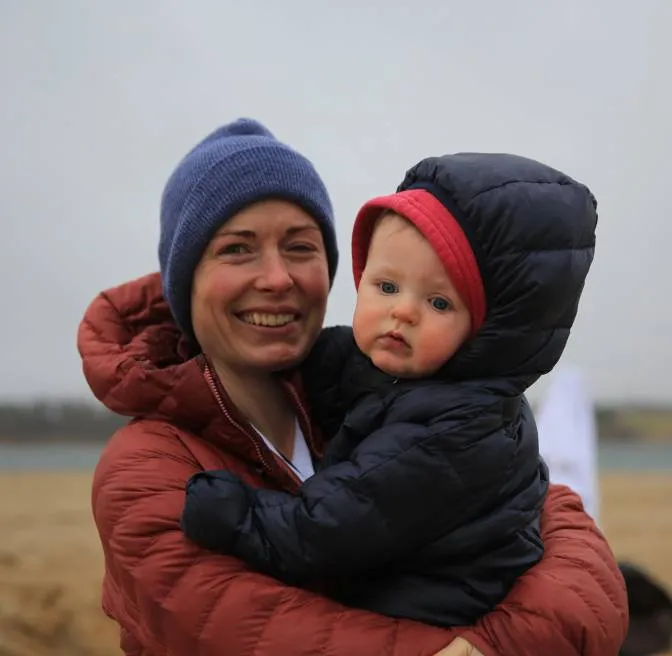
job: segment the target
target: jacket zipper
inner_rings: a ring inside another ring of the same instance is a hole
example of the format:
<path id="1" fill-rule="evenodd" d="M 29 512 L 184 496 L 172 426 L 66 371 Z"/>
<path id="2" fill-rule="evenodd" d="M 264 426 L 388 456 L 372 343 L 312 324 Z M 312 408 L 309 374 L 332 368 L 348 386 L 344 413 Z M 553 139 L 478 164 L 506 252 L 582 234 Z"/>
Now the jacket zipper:
<path id="1" fill-rule="evenodd" d="M 285 383 L 284 385 L 285 389 L 289 392 L 295 404 L 302 416 L 303 422 L 306 428 L 304 435 L 309 443 L 311 450 L 311 455 L 316 453 L 315 443 L 311 423 L 307 412 L 301 400 L 292 385 Z"/>
<path id="2" fill-rule="evenodd" d="M 213 373 L 207 358 L 201 356 L 201 362 L 204 377 L 214 396 L 220 410 L 231 424 L 237 428 L 241 433 L 250 439 L 254 447 L 255 451 L 264 471 L 271 476 L 273 476 L 273 469 L 265 458 L 258 438 L 233 418 L 225 404 L 219 387 L 219 381 Z M 292 388 L 289 386 L 290 391 L 304 417 L 304 422 L 307 416 L 305 409 Z M 294 471 L 286 464 L 285 468 L 298 487 L 302 483 L 296 475 Z M 312 444 L 312 433 L 309 437 Z"/>
<path id="3" fill-rule="evenodd" d="M 244 427 L 233 418 L 229 412 L 224 402 L 220 391 L 218 387 L 218 382 L 213 374 L 209 364 L 205 358 L 203 358 L 203 373 L 206 381 L 212 392 L 221 411 L 230 423 L 238 429 L 243 434 L 251 440 L 258 458 L 261 463 L 263 468 L 267 473 L 272 474 L 272 469 L 264 457 L 262 450 L 257 439 Z"/>

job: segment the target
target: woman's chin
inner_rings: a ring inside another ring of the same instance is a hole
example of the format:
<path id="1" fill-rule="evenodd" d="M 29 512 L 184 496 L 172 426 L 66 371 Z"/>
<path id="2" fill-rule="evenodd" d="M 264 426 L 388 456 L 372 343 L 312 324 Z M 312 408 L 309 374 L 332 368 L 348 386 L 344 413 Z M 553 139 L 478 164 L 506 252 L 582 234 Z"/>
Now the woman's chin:
<path id="1" fill-rule="evenodd" d="M 283 348 L 277 348 L 259 349 L 250 360 L 250 367 L 272 373 L 278 372 L 293 368 L 300 364 L 305 358 L 307 354 L 307 349 L 301 349 L 294 347 L 283 346 Z"/>

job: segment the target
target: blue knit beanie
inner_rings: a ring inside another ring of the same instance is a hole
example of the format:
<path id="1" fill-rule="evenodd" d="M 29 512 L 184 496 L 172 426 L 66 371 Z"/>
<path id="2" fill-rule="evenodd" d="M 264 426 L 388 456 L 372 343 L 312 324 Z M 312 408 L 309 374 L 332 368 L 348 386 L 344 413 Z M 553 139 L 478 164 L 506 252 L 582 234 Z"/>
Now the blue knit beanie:
<path id="1" fill-rule="evenodd" d="M 194 147 L 180 162 L 166 184 L 161 201 L 159 256 L 164 296 L 179 327 L 193 338 L 191 319 L 191 290 L 194 272 L 211 237 L 231 217 L 250 204 L 268 198 L 280 198 L 296 203 L 315 219 L 321 229 L 328 259 L 329 276 L 332 283 L 337 268 L 338 256 L 332 206 L 325 185 L 309 160 L 288 146 L 276 140 L 270 131 L 255 120 L 242 118 L 219 128 Z"/>

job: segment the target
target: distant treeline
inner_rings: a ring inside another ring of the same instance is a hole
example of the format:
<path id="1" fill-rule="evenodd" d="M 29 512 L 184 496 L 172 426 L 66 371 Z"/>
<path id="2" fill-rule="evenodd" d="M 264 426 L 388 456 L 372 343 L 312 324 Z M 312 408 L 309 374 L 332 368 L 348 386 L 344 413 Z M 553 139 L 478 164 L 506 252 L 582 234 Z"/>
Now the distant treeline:
<path id="1" fill-rule="evenodd" d="M 38 402 L 22 404 L 0 403 L 0 441 L 52 441 L 107 440 L 117 428 L 128 422 L 128 418 L 122 417 L 93 402 L 75 401 L 68 402 L 38 401 Z"/>
<path id="2" fill-rule="evenodd" d="M 76 441 L 107 440 L 117 428 L 128 422 L 128 418 L 116 415 L 95 402 L 79 401 L 38 401 L 33 403 L 0 403 L 0 441 Z M 635 439 L 651 439 L 672 441 L 672 408 L 652 408 L 629 406 L 597 407 L 596 413 L 598 432 L 602 439 L 630 440 Z"/>

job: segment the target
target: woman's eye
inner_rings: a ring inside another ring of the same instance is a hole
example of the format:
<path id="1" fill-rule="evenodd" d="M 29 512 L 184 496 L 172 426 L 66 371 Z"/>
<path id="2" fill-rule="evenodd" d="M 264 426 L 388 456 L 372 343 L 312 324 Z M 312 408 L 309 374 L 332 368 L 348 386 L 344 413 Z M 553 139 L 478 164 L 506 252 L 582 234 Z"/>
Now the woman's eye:
<path id="1" fill-rule="evenodd" d="M 223 255 L 234 255 L 245 254 L 249 252 L 249 248 L 245 244 L 239 243 L 233 243 L 224 246 L 218 250 L 218 254 Z"/>
<path id="2" fill-rule="evenodd" d="M 429 300 L 433 308 L 439 311 L 443 311 L 448 310 L 451 306 L 449 302 L 445 299 L 440 297 L 435 297 Z"/>
<path id="3" fill-rule="evenodd" d="M 307 243 L 298 243 L 297 244 L 293 244 L 288 248 L 292 251 L 305 253 L 306 252 L 312 252 L 316 250 L 315 246 L 311 244 Z"/>
<path id="4" fill-rule="evenodd" d="M 398 289 L 396 284 L 388 281 L 383 282 L 379 283 L 379 288 L 383 294 L 391 294 L 395 293 Z"/>

